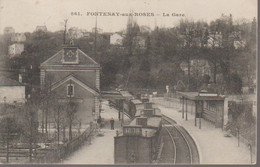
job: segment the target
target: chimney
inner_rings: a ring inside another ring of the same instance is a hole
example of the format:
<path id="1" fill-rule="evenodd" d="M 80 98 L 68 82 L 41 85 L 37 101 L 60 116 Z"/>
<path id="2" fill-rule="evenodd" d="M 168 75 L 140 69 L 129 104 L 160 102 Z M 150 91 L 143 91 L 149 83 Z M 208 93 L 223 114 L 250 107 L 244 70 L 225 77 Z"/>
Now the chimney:
<path id="1" fill-rule="evenodd" d="M 22 83 L 22 74 L 19 74 L 19 82 Z"/>

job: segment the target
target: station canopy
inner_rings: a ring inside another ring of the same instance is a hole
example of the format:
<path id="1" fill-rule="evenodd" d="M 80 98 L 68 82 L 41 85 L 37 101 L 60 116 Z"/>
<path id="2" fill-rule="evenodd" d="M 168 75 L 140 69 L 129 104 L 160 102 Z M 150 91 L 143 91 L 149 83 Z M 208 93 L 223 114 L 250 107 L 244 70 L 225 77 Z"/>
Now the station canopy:
<path id="1" fill-rule="evenodd" d="M 128 91 L 122 90 L 112 90 L 110 91 L 103 91 L 101 92 L 101 96 L 102 98 L 111 99 L 123 99 L 121 100 L 126 99 L 132 99 L 134 98 L 132 94 L 131 95 Z"/>
<path id="2" fill-rule="evenodd" d="M 220 101 L 225 99 L 225 97 L 218 94 L 214 92 L 203 92 L 205 91 L 201 92 L 180 92 L 178 91 L 177 93 L 178 95 L 188 99 L 191 100 L 196 100 L 209 101 L 213 100 L 211 101 Z"/>

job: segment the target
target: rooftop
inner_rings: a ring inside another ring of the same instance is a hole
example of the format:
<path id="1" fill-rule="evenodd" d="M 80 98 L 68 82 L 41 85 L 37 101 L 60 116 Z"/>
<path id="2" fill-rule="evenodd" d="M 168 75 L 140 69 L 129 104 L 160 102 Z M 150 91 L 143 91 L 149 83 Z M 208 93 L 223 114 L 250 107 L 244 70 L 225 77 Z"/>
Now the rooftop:
<path id="1" fill-rule="evenodd" d="M 0 86 L 25 86 L 23 84 L 15 80 L 2 76 L 0 76 Z"/>
<path id="2" fill-rule="evenodd" d="M 218 93 L 210 92 L 176 92 L 181 96 L 191 100 L 224 100 L 224 97 L 217 94 Z"/>
<path id="3" fill-rule="evenodd" d="M 142 102 L 138 99 L 132 99 L 131 102 L 135 104 L 142 104 Z"/>

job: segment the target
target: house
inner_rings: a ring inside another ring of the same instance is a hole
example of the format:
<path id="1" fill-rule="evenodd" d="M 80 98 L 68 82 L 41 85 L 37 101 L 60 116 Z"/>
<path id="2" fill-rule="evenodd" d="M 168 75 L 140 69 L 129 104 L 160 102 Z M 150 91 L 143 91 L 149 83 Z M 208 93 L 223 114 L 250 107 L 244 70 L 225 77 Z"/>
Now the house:
<path id="1" fill-rule="evenodd" d="M 68 37 L 71 39 L 78 39 L 84 37 L 84 30 L 78 29 L 77 27 L 73 27 L 69 29 L 68 32 Z"/>
<path id="2" fill-rule="evenodd" d="M 217 48 L 222 46 L 222 36 L 221 32 L 216 32 L 215 34 L 211 33 L 212 34 L 209 34 L 207 42 L 207 47 L 209 48 L 213 48 L 213 47 Z"/>
<path id="3" fill-rule="evenodd" d="M 242 38 L 241 33 L 241 31 L 234 31 L 228 36 L 230 37 L 228 37 L 230 41 L 240 40 Z"/>
<path id="4" fill-rule="evenodd" d="M 86 38 L 90 37 L 90 34 L 92 33 L 85 31 L 81 32 L 83 33 L 83 37 Z"/>
<path id="5" fill-rule="evenodd" d="M 47 32 L 47 28 L 44 24 L 44 26 L 37 26 L 36 28 L 36 32 L 42 31 L 43 32 Z"/>
<path id="6" fill-rule="evenodd" d="M 24 33 L 16 33 L 11 36 L 11 41 L 14 42 L 25 42 L 26 41 L 26 37 Z"/>
<path id="7" fill-rule="evenodd" d="M 134 36 L 133 43 L 135 44 L 136 48 L 145 49 L 146 45 L 146 39 L 144 37 L 140 36 L 136 36 L 135 38 Z"/>
<path id="8" fill-rule="evenodd" d="M 192 39 L 188 41 L 187 39 L 182 39 L 185 41 L 183 42 L 184 44 L 182 45 L 187 46 L 190 44 L 190 46 L 194 46 L 201 47 L 202 46 L 201 43 L 202 43 L 200 38 L 199 37 L 196 37 L 192 38 Z"/>
<path id="9" fill-rule="evenodd" d="M 150 27 L 146 26 L 140 26 L 140 32 L 143 33 L 148 33 L 146 32 L 150 33 L 152 31 Z"/>
<path id="10" fill-rule="evenodd" d="M 237 49 L 244 48 L 246 45 L 245 41 L 239 40 L 235 40 L 233 44 L 234 48 Z"/>
<path id="11" fill-rule="evenodd" d="M 92 28 L 92 33 L 96 33 L 95 32 L 99 33 L 103 33 L 103 29 L 99 28 L 94 28 L 96 27 Z"/>
<path id="12" fill-rule="evenodd" d="M 206 75 L 210 76 L 210 78 L 213 78 L 213 73 L 212 73 L 210 64 L 207 60 L 201 59 L 194 59 L 190 61 L 190 74 L 197 77 L 202 77 Z M 182 62 L 180 65 L 180 67 L 184 72 L 185 75 L 188 75 L 188 63 L 186 62 Z"/>
<path id="13" fill-rule="evenodd" d="M 87 124 L 93 121 L 97 120 L 99 112 L 100 100 L 99 102 L 100 86 L 100 72 L 101 68 L 99 64 L 93 60 L 93 59 L 83 52 L 76 46 L 71 43 L 70 45 L 63 46 L 63 49 L 58 52 L 45 61 L 40 65 L 40 70 L 41 90 L 51 90 L 52 93 L 59 102 L 65 104 L 63 105 L 68 105 L 68 102 L 74 103 L 77 107 L 76 117 L 82 122 L 80 123 Z"/>
<path id="14" fill-rule="evenodd" d="M 201 76 L 201 77 L 205 75 L 207 75 L 211 76 L 212 72 L 211 74 L 211 67 L 208 61 L 203 59 L 193 59 L 195 60 L 191 60 L 191 74 L 195 76 Z"/>
<path id="15" fill-rule="evenodd" d="M 2 76 L 0 78 L 0 103 L 12 104 L 15 103 L 25 103 L 25 85 L 15 80 Z"/>
<path id="16" fill-rule="evenodd" d="M 117 33 L 113 33 L 115 34 L 111 34 L 110 37 L 110 45 L 122 45 L 123 43 L 123 36 Z"/>
<path id="17" fill-rule="evenodd" d="M 13 56 L 21 55 L 21 54 L 24 50 L 24 44 L 17 43 L 13 43 L 15 44 L 9 45 L 8 52 L 10 57 L 15 57 Z"/>
<path id="18" fill-rule="evenodd" d="M 15 33 L 15 31 L 13 27 L 5 27 L 4 30 L 4 34 L 11 34 Z"/>

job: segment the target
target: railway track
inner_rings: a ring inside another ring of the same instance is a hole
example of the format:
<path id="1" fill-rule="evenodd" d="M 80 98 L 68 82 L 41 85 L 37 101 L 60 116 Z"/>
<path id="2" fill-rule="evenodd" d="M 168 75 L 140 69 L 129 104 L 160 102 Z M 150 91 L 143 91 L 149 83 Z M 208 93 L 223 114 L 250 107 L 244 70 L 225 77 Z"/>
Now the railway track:
<path id="1" fill-rule="evenodd" d="M 162 116 L 163 122 L 163 130 L 164 128 L 166 133 L 167 131 L 168 139 L 164 142 L 167 142 L 164 149 L 162 153 L 162 157 L 165 156 L 165 158 L 158 162 L 160 163 L 164 163 L 183 164 L 199 164 L 199 155 L 197 147 L 194 141 L 187 131 L 182 127 L 178 125 L 175 121 L 168 117 L 164 115 Z M 166 139 L 166 135 L 163 137 Z"/>

